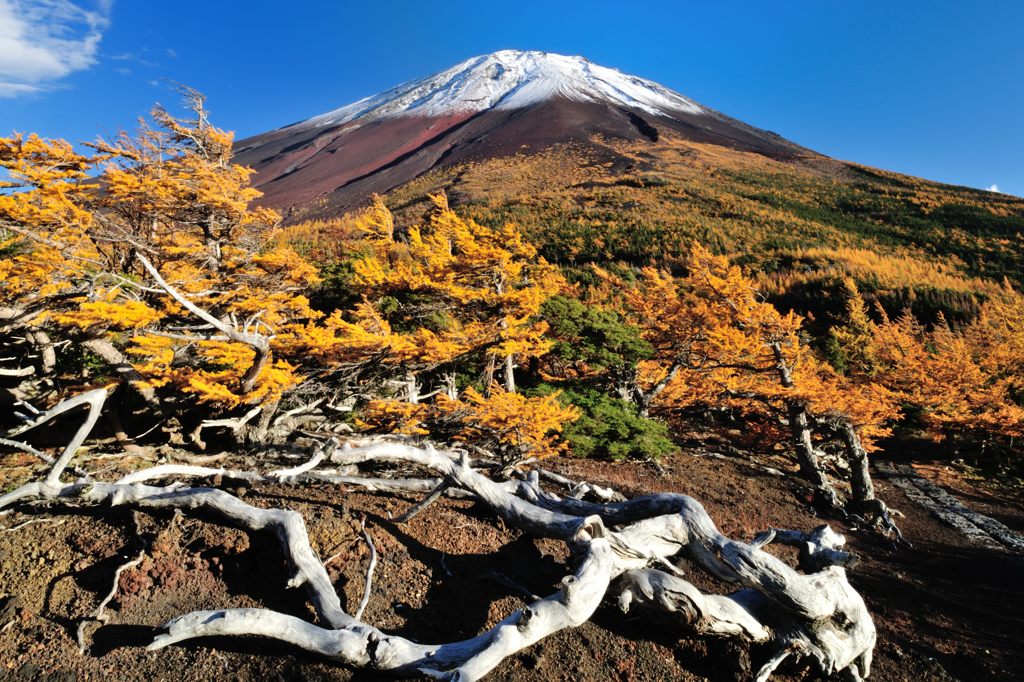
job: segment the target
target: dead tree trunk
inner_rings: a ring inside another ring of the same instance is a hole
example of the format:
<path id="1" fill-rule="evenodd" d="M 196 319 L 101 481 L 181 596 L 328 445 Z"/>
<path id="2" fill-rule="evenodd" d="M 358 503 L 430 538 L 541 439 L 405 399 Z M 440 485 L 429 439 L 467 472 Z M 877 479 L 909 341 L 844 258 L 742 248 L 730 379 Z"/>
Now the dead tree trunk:
<path id="1" fill-rule="evenodd" d="M 444 394 L 451 400 L 456 400 L 458 397 L 457 378 L 454 369 L 445 373 L 443 378 L 444 384 Z"/>
<path id="2" fill-rule="evenodd" d="M 241 380 L 240 385 L 240 393 L 245 394 L 252 392 L 261 374 L 271 357 L 269 343 L 261 344 L 250 344 L 255 353 L 254 359 Z"/>
<path id="3" fill-rule="evenodd" d="M 48 334 L 43 329 L 37 329 L 27 334 L 27 338 L 35 345 L 40 355 L 40 373 L 44 376 L 48 376 L 52 374 L 56 366 L 56 353 L 52 342 Z"/>
<path id="4" fill-rule="evenodd" d="M 412 404 L 418 404 L 420 401 L 420 385 L 416 374 L 410 371 L 407 374 L 404 380 L 403 384 L 405 391 L 405 401 Z"/>
<path id="5" fill-rule="evenodd" d="M 136 508 L 210 512 L 248 530 L 273 529 L 295 570 L 288 586 L 304 586 L 323 625 L 271 610 L 242 608 L 188 613 L 169 621 L 149 649 L 159 649 L 181 641 L 210 636 L 261 636 L 277 639 L 347 664 L 403 676 L 426 676 L 463 682 L 483 678 L 505 658 L 559 630 L 586 622 L 610 593 L 622 608 L 676 614 L 680 625 L 703 634 L 732 637 L 760 645 L 769 655 L 758 665 L 755 680 L 766 680 L 785 658 L 808 658 L 823 676 L 841 673 L 854 680 L 868 676 L 876 637 L 874 625 L 859 594 L 850 585 L 845 574 L 856 558 L 842 550 L 843 538 L 825 526 L 806 532 L 770 529 L 748 543 L 725 537 L 697 501 L 684 495 L 664 493 L 618 502 L 594 502 L 560 497 L 541 488 L 537 472 L 522 481 L 496 482 L 476 470 L 467 455 L 385 442 L 332 451 L 330 462 L 351 468 L 364 464 L 426 470 L 455 490 L 475 498 L 505 522 L 535 536 L 561 540 L 569 545 L 576 563 L 555 593 L 531 603 L 475 638 L 429 646 L 386 633 L 346 613 L 323 564 L 312 550 L 302 517 L 295 511 L 254 507 L 227 492 L 213 488 L 147 485 L 144 481 L 186 475 L 208 475 L 217 471 L 173 464 L 140 471 L 111 484 L 84 480 L 62 484 L 59 477 L 95 420 L 105 392 L 95 391 L 51 410 L 34 423 L 33 427 L 79 404 L 91 405 L 90 416 L 42 483 L 30 483 L 0 497 L 0 509 L 22 501 L 43 500 L 58 504 L 118 504 Z M 739 589 L 727 595 L 706 594 L 681 577 L 662 571 L 678 555 Z M 799 548 L 799 571 L 761 548 L 773 541 Z M 302 467 L 303 477 L 328 456 L 325 451 Z M 238 475 L 257 482 L 267 477 L 243 472 Z M 439 484 L 435 477 L 419 489 L 432 490 Z"/>
<path id="6" fill-rule="evenodd" d="M 516 393 L 516 385 L 514 373 L 514 355 L 509 355 L 505 357 L 504 366 L 504 372 L 505 390 L 510 393 Z"/>
<path id="7" fill-rule="evenodd" d="M 851 474 L 851 486 L 852 498 L 850 506 L 852 512 L 863 516 L 869 521 L 878 524 L 886 531 L 895 535 L 898 539 L 902 540 L 902 534 L 895 522 L 887 505 L 875 496 L 875 491 L 870 472 L 868 455 L 853 424 L 847 419 L 841 419 L 837 425 L 843 441 Z"/>
<path id="8" fill-rule="evenodd" d="M 787 417 L 801 476 L 812 485 L 816 503 L 835 510 L 842 510 L 843 506 L 819 461 L 818 450 L 814 447 L 809 415 L 803 403 L 795 399 L 786 400 Z M 791 368 L 787 364 L 779 342 L 771 345 L 776 364 L 776 369 L 781 385 L 788 389 L 794 388 Z"/>
<path id="9" fill-rule="evenodd" d="M 128 361 L 124 354 L 111 343 L 104 339 L 89 339 L 82 343 L 83 347 L 99 356 L 112 367 L 122 379 L 144 402 L 149 407 L 156 410 L 160 410 L 160 402 L 155 390 L 147 384 L 142 376 Z"/>
<path id="10" fill-rule="evenodd" d="M 809 417 L 805 407 L 796 401 L 787 402 L 789 425 L 801 476 L 813 486 L 816 503 L 838 510 L 844 508 L 836 492 L 820 463 L 818 456 L 818 452 L 813 443 Z"/>
<path id="11" fill-rule="evenodd" d="M 851 489 L 853 500 L 858 503 L 866 503 L 875 500 L 875 492 L 869 469 L 868 457 L 854 426 L 847 420 L 843 420 L 839 426 L 840 431 L 846 452 L 851 474 Z"/>
<path id="12" fill-rule="evenodd" d="M 242 437 L 242 442 L 247 445 L 255 445 L 267 443 L 273 417 L 277 414 L 279 401 L 262 404 L 259 418 L 254 425 L 244 425 L 240 430 Z"/>
<path id="13" fill-rule="evenodd" d="M 494 353 L 488 353 L 487 355 L 485 367 L 481 375 L 481 382 L 485 396 L 489 396 L 492 384 L 493 385 L 497 359 Z"/>
<path id="14" fill-rule="evenodd" d="M 638 369 L 636 367 L 622 368 L 614 374 L 614 391 L 619 398 L 637 406 L 638 414 L 645 418 L 649 417 L 651 406 L 655 398 L 661 394 L 678 375 L 683 367 L 683 362 L 675 362 L 670 367 L 663 378 L 646 391 L 640 385 Z"/>

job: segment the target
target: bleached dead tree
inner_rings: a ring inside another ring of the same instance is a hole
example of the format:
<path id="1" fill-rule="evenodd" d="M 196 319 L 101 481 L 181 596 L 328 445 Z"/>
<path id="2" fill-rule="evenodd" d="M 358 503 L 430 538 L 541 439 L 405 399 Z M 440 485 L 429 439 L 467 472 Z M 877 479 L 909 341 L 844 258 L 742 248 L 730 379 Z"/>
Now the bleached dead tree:
<path id="1" fill-rule="evenodd" d="M 98 413 L 103 396 L 74 399 L 91 407 L 88 419 L 42 481 L 30 483 L 0 497 L 0 509 L 34 500 L 67 505 L 119 505 L 143 510 L 164 509 L 212 512 L 229 524 L 252 531 L 274 530 L 295 571 L 287 585 L 305 587 L 318 616 L 317 624 L 267 609 L 229 609 L 188 613 L 169 621 L 149 647 L 153 650 L 202 636 L 261 636 L 280 640 L 354 667 L 370 668 L 398 676 L 426 675 L 440 679 L 465 681 L 483 678 L 504 659 L 559 630 L 584 624 L 607 599 L 624 611 L 672 615 L 682 627 L 704 635 L 723 636 L 760 644 L 772 653 L 758 666 L 754 680 L 766 680 L 786 658 L 808 659 L 825 677 L 838 673 L 853 681 L 868 676 L 876 634 L 870 614 L 845 574 L 856 558 L 842 549 L 844 539 L 825 525 L 808 532 L 770 529 L 747 543 L 723 536 L 699 502 L 685 495 L 664 493 L 620 501 L 591 501 L 558 495 L 541 487 L 539 471 L 517 480 L 498 482 L 483 474 L 465 452 L 445 452 L 388 441 L 339 448 L 329 441 L 304 465 L 266 474 L 180 465 L 151 467 L 108 484 L 81 477 L 69 484 L 60 478 Z M 474 638 L 442 644 L 422 644 L 387 633 L 346 612 L 322 562 L 312 550 L 302 516 L 293 510 L 256 508 L 222 489 L 185 485 L 181 480 L 217 474 L 250 480 L 299 483 L 322 480 L 361 486 L 369 490 L 433 490 L 474 497 L 507 523 L 534 536 L 561 540 L 570 547 L 575 566 L 552 595 L 536 600 Z M 737 589 L 727 595 L 705 594 L 684 578 L 674 561 L 684 558 Z M 796 569 L 762 549 L 771 541 L 799 548 L 799 560 Z M 390 466 L 427 472 L 422 479 L 381 478 L 379 471 Z M 59 405 L 32 422 L 34 427 L 72 408 Z M 325 462 L 344 469 L 348 474 L 319 473 L 315 469 Z M 357 475 L 360 465 L 373 465 L 377 479 Z M 178 479 L 159 486 L 150 483 Z"/>

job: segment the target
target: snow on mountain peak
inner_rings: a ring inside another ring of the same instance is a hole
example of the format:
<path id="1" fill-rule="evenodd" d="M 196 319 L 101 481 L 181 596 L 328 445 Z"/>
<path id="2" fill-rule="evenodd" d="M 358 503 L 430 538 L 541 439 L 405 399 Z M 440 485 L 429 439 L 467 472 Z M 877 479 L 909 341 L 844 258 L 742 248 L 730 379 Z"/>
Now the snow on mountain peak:
<path id="1" fill-rule="evenodd" d="M 522 108 L 555 97 L 587 102 L 608 102 L 641 110 L 654 115 L 673 117 L 673 113 L 702 114 L 710 112 L 682 95 L 651 81 L 597 65 L 580 56 L 567 56 L 537 51 L 502 50 L 494 53 L 469 59 L 449 69 L 416 81 L 409 82 L 387 91 L 302 122 L 300 126 L 340 125 L 358 119 L 363 121 L 403 116 L 439 117 L 477 112 L 493 108 L 504 109 Z"/>

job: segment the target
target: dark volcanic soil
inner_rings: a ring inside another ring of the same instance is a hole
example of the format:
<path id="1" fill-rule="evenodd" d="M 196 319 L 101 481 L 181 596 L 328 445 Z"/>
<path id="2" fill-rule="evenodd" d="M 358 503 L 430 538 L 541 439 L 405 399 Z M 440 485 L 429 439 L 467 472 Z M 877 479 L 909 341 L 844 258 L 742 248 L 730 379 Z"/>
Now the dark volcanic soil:
<path id="1" fill-rule="evenodd" d="M 572 142 L 600 147 L 592 141 L 598 138 L 645 141 L 654 145 L 663 133 L 678 135 L 684 139 L 755 152 L 779 159 L 816 159 L 820 156 L 770 133 L 722 115 L 709 116 L 678 112 L 673 119 L 604 103 L 575 101 L 557 97 L 523 108 L 486 110 L 475 114 L 454 114 L 442 117 L 405 116 L 364 121 L 360 118 L 338 126 L 294 125 L 238 141 L 234 161 L 255 169 L 254 183 L 264 194 L 259 203 L 286 212 L 296 206 L 304 216 L 335 216 L 365 203 L 372 193 L 383 194 L 414 179 L 434 168 L 449 167 L 477 160 L 518 155 Z"/>
<path id="2" fill-rule="evenodd" d="M 118 510 L 46 515 L 23 509 L 0 521 L 6 530 L 30 520 L 37 522 L 0 533 L 0 599 L 0 623 L 0 676 L 9 679 L 268 679 L 365 680 L 376 679 L 272 642 L 234 639 L 200 641 L 151 653 L 144 651 L 155 626 L 184 611 L 235 606 L 262 606 L 313 619 L 302 590 L 285 590 L 289 572 L 273 537 L 251 535 L 203 520 Z M 329 486 L 301 489 L 285 486 L 243 491 L 246 501 L 261 506 L 289 506 L 305 515 L 314 547 L 321 557 L 338 556 L 328 565 L 351 611 L 360 598 L 368 553 L 357 531 L 362 514 L 381 554 L 367 621 L 416 639 L 438 641 L 471 636 L 524 604 L 519 596 L 492 576 L 497 573 L 535 593 L 547 594 L 565 573 L 565 550 L 558 542 L 530 540 L 506 528 L 475 503 L 442 501 L 401 528 L 386 520 L 408 508 L 409 500 L 340 490 Z M 905 514 L 901 526 L 915 548 L 896 550 L 881 540 L 839 525 L 863 560 L 850 578 L 865 597 L 880 629 L 872 680 L 1020 679 L 1018 655 L 1024 650 L 1024 566 L 1019 559 L 978 549 L 902 497 L 898 490 L 881 481 L 880 495 Z M 585 626 L 556 634 L 504 663 L 492 675 L 495 680 L 728 680 L 744 678 L 731 643 L 684 638 L 669 628 L 623 619 L 608 604 Z M 670 489 L 698 497 L 727 534 L 747 539 L 768 526 L 808 529 L 821 522 L 800 504 L 797 484 L 733 460 L 681 455 L 667 461 L 662 475 L 642 466 L 565 461 L 555 464 L 573 476 L 616 486 L 629 494 Z M 140 567 L 125 571 L 107 621 L 86 626 L 92 649 L 80 656 L 74 636 L 80 618 L 92 612 L 109 590 L 115 567 L 139 553 L 143 541 L 151 547 Z M 790 669 L 783 679 L 806 679 L 806 671 Z"/>

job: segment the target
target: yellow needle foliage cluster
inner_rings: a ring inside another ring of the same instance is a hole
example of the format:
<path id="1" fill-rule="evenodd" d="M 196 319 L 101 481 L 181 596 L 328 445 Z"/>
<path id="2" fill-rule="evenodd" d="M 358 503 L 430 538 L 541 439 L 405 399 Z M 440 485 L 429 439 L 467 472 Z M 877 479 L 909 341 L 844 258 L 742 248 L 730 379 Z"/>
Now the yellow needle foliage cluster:
<path id="1" fill-rule="evenodd" d="M 410 435 L 426 435 L 443 433 L 453 440 L 473 444 L 494 452 L 508 462 L 529 458 L 544 458 L 565 452 L 566 443 L 558 437 L 563 427 L 579 417 L 579 410 L 572 406 L 563 406 L 558 399 L 558 394 L 530 397 L 506 391 L 495 383 L 486 395 L 468 386 L 456 400 L 441 394 L 431 403 L 412 403 L 395 400 L 375 400 L 367 405 L 361 425 L 368 428 Z"/>
<path id="2" fill-rule="evenodd" d="M 95 160 L 76 152 L 70 144 L 60 140 L 47 140 L 33 134 L 27 137 L 17 134 L 0 140 L 0 201 L 0 292 L 6 305 L 21 308 L 37 307 L 50 298 L 73 288 L 75 282 L 97 267 L 100 258 L 95 246 L 86 236 L 93 224 L 93 216 L 83 205 L 85 198 L 98 187 L 89 178 Z"/>
<path id="3" fill-rule="evenodd" d="M 491 383 L 496 360 L 513 362 L 543 355 L 551 346 L 545 336 L 546 324 L 536 318 L 543 302 L 566 287 L 560 272 L 543 260 L 513 225 L 492 229 L 456 215 L 443 195 L 435 195 L 425 222 L 397 235 L 393 216 L 379 198 L 352 223 L 352 229 L 363 238 L 353 265 L 354 284 L 364 299 L 349 316 L 336 313 L 308 334 L 324 334 L 317 346 L 331 349 L 338 361 L 356 354 L 378 353 L 382 361 L 403 373 L 410 390 L 401 399 L 371 401 L 364 410 L 364 426 L 419 435 L 448 431 L 452 437 L 490 442 L 491 447 L 521 456 L 548 456 L 561 450 L 556 437 L 563 424 L 576 418 L 575 410 L 561 406 L 555 396 L 529 398 Z M 476 361 L 481 363 L 487 396 L 469 386 L 459 395 L 452 383 L 429 404 L 419 402 L 419 381 L 442 369 L 451 383 L 454 371 L 464 371 Z M 397 332 L 381 311 L 389 301 L 395 312 L 411 330 Z M 434 329 L 415 315 L 425 313 Z"/>
<path id="4" fill-rule="evenodd" d="M 558 270 L 538 257 L 536 248 L 511 224 L 492 229 L 459 216 L 450 208 L 444 195 L 433 195 L 434 208 L 428 215 L 426 224 L 410 227 L 401 242 L 396 239 L 393 216 L 378 196 L 356 225 L 363 233 L 373 252 L 354 263 L 355 279 L 366 295 L 376 300 L 388 295 L 420 295 L 436 301 L 440 311 L 465 337 L 487 345 L 494 356 L 536 357 L 547 351 L 549 345 L 542 337 L 547 327 L 533 319 L 546 299 L 563 289 L 566 283 Z"/>
<path id="5" fill-rule="evenodd" d="M 289 332 L 306 344 L 305 351 L 341 362 L 380 352 L 383 361 L 417 372 L 447 364 L 481 349 L 495 356 L 535 357 L 545 352 L 549 344 L 543 337 L 546 326 L 534 319 L 542 303 L 566 285 L 558 270 L 544 261 L 513 225 L 494 230 L 457 216 L 443 195 L 433 196 L 434 208 L 424 222 L 397 236 L 392 214 L 379 198 L 348 222 L 352 253 L 353 287 L 363 299 L 351 311 L 337 311 L 323 320 Z M 411 315 L 408 331 L 398 331 L 381 310 L 389 301 Z M 292 236 L 334 227 L 328 223 L 289 229 Z M 424 311 L 430 316 L 433 328 L 413 316 Z M 415 303 L 394 303 L 398 299 Z"/>
<path id="6" fill-rule="evenodd" d="M 54 337 L 97 350 L 140 395 L 161 395 L 177 406 L 204 405 L 219 412 L 256 404 L 271 415 L 281 400 L 312 380 L 314 391 L 350 391 L 374 398 L 364 410 L 367 422 L 393 421 L 395 428 L 418 433 L 419 391 L 444 385 L 443 395 L 429 405 L 452 436 L 538 457 L 559 451 L 558 432 L 576 414 L 552 396 L 531 399 L 482 380 L 487 395 L 473 391 L 470 380 L 457 385 L 455 374 L 475 363 L 483 370 L 505 360 L 509 375 L 517 361 L 546 353 L 545 325 L 535 319 L 543 301 L 566 286 L 557 269 L 547 264 L 514 226 L 492 229 L 457 216 L 440 194 L 424 224 L 396 234 L 393 218 L 380 200 L 352 220 L 346 256 L 355 271 L 352 286 L 360 301 L 348 308 L 327 313 L 314 308 L 307 297 L 321 281 L 318 268 L 294 250 L 280 232 L 278 214 L 251 204 L 261 193 L 250 185 L 251 170 L 232 163 L 232 135 L 210 124 L 202 96 L 186 90 L 187 115 L 179 118 L 158 106 L 136 132 L 91 144 L 92 155 L 79 153 L 67 142 L 18 135 L 0 139 L 0 331 L 5 349 L 10 330 L 24 330 L 43 347 Z M 347 376 L 338 387 L 324 386 L 323 376 Z"/>
<path id="7" fill-rule="evenodd" d="M 701 245 L 693 245 L 686 263 L 687 276 L 679 278 L 653 268 L 642 269 L 638 279 L 631 283 L 601 270 L 605 286 L 601 294 L 606 301 L 618 306 L 641 331 L 656 353 L 641 365 L 638 380 L 645 389 L 662 384 L 655 401 L 664 408 L 682 408 L 695 405 L 732 406 L 753 414 L 767 410 L 782 414 L 786 405 L 797 402 L 820 420 L 842 419 L 854 423 L 865 446 L 870 449 L 875 439 L 889 433 L 888 423 L 896 416 L 896 406 L 888 390 L 873 382 L 852 383 L 821 360 L 801 335 L 802 318 L 792 312 L 784 314 L 760 297 L 754 282 L 722 256 L 715 255 Z M 782 380 L 780 370 L 785 370 L 789 378 Z"/>
<path id="8" fill-rule="evenodd" d="M 1024 298 L 1008 282 L 983 304 L 977 319 L 955 328 L 943 319 L 929 328 L 906 313 L 892 320 L 879 310 L 879 321 L 872 321 L 855 287 L 849 290 L 849 324 L 834 332 L 848 355 L 851 375 L 869 378 L 886 386 L 896 393 L 908 412 L 917 416 L 930 435 L 937 440 L 951 439 L 955 445 L 1004 445 L 1024 435 Z"/>

